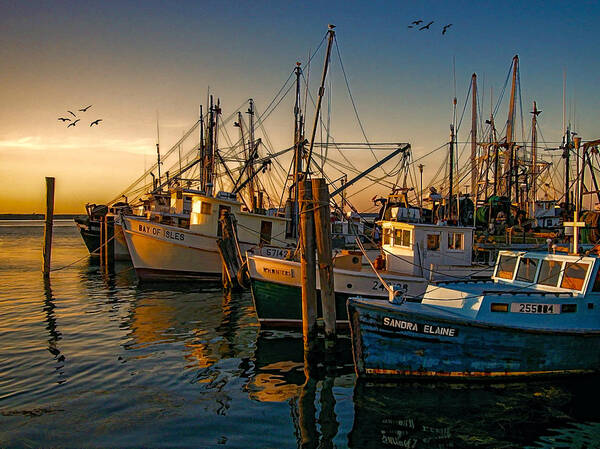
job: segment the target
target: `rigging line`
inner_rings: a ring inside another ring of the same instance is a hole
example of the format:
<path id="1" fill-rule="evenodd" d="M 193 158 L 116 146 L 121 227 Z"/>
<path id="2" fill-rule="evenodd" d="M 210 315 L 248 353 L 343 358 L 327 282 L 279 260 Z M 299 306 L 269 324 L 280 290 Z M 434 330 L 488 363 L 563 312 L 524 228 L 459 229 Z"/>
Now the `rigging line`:
<path id="1" fill-rule="evenodd" d="M 352 167 L 358 170 L 350 160 L 344 155 L 339 146 L 333 137 L 331 139 L 331 143 L 340 154 L 345 161 Z M 308 89 L 308 80 L 305 78 L 303 72 L 301 75 L 303 80 L 304 80 L 308 97 L 311 101 L 312 105 L 316 107 L 316 104 L 312 95 Z M 322 116 L 318 119 L 322 122 Z"/>
<path id="2" fill-rule="evenodd" d="M 285 88 L 287 84 L 292 78 L 294 74 L 294 70 L 292 70 L 289 75 L 288 77 L 281 87 L 271 101 L 267 106 L 265 109 L 265 114 L 267 110 L 268 111 L 271 106 L 275 101 L 280 94 Z"/>
<path id="3" fill-rule="evenodd" d="M 337 168 L 336 165 L 342 166 L 343 169 L 349 170 L 357 174 L 361 173 L 363 171 L 358 170 L 348 167 L 344 167 L 340 162 L 330 159 L 329 158 L 329 162 L 332 167 L 340 172 L 340 173 L 345 174 L 346 172 L 341 169 Z M 383 182 L 381 181 L 387 177 L 383 176 L 380 178 L 374 178 L 368 175 L 364 178 L 372 182 L 388 187 L 392 184 L 388 182 Z M 317 157 L 321 157 L 318 154 Z"/>
<path id="4" fill-rule="evenodd" d="M 472 83 L 469 83 L 469 87 L 464 104 L 464 105 L 459 122 L 456 128 L 456 135 L 458 135 L 466 109 L 468 102 L 469 95 L 471 94 Z"/>
<path id="5" fill-rule="evenodd" d="M 520 112 L 521 126 L 522 139 L 525 143 L 524 126 L 523 110 L 522 101 L 522 96 L 520 78 L 520 65 L 518 65 L 517 68 L 517 84 L 519 99 Z"/>
<path id="6" fill-rule="evenodd" d="M 343 63 L 339 46 L 337 39 L 334 34 L 334 39 L 336 50 L 340 62 L 340 66 L 343 75 L 354 112 L 361 131 L 364 138 L 368 145 L 372 155 L 376 162 L 379 162 L 370 144 L 365 131 L 361 120 L 350 88 L 349 83 Z M 385 170 L 382 165 L 380 168 L 387 176 L 390 176 Z"/>
<path id="7" fill-rule="evenodd" d="M 117 197 L 109 202 L 109 204 L 117 201 L 126 193 L 132 189 L 141 182 L 144 182 L 149 173 L 153 172 L 158 166 L 156 161 L 145 173 L 138 178 L 130 185 Z M 171 154 L 177 150 L 179 144 L 183 142 L 191 133 L 195 131 L 199 124 L 201 120 L 197 120 L 191 128 L 186 132 L 182 138 L 178 140 L 176 144 L 169 149 L 163 156 L 164 159 L 168 158 Z"/>
<path id="8" fill-rule="evenodd" d="M 412 161 L 411 164 L 415 164 L 420 161 L 434 153 L 445 147 L 450 143 L 447 142 L 445 143 L 426 154 Z"/>
<path id="9" fill-rule="evenodd" d="M 499 108 L 506 90 L 510 77 L 512 69 L 513 63 L 511 62 L 503 88 L 499 97 L 498 98 L 496 105 L 494 109 L 493 116 L 496 117 Z"/>

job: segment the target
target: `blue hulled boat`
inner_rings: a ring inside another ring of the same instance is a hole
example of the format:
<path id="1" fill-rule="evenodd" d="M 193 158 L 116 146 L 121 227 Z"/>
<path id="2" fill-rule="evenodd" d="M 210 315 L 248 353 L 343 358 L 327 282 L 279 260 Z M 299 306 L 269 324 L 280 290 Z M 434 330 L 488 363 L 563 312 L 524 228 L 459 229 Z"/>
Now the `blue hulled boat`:
<path id="1" fill-rule="evenodd" d="M 353 298 L 349 299 L 347 306 L 351 329 L 355 368 L 358 376 L 384 378 L 425 376 L 474 378 L 512 376 L 538 376 L 600 372 L 600 263 L 597 256 L 501 251 L 491 281 L 454 281 L 429 284 L 421 303 Z"/>

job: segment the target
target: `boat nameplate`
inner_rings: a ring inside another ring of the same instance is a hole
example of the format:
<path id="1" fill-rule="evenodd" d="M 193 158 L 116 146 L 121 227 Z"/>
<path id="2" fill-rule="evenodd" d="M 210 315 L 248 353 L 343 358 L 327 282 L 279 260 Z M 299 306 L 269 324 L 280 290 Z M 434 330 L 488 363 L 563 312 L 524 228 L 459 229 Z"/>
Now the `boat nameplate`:
<path id="1" fill-rule="evenodd" d="M 409 321 L 387 317 L 383 317 L 382 325 L 386 328 L 391 329 L 397 329 L 422 334 L 455 337 L 458 335 L 458 329 L 452 327 L 440 326 L 439 325 L 422 323 Z"/>

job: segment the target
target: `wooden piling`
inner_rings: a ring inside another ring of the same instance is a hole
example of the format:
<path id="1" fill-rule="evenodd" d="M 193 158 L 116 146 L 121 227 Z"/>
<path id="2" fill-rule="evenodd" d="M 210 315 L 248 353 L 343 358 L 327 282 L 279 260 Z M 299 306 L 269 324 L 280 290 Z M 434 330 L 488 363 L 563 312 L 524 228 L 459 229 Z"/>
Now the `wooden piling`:
<path id="1" fill-rule="evenodd" d="M 317 316 L 316 279 L 315 235 L 311 180 L 304 180 L 299 182 L 300 223 L 301 241 L 301 274 L 303 329 L 304 351 L 309 354 L 314 353 L 317 334 L 316 320 Z"/>
<path id="2" fill-rule="evenodd" d="M 47 278 L 50 274 L 53 227 L 54 204 L 55 182 L 55 177 L 46 177 L 46 208 L 45 221 L 44 236 L 43 259 L 43 275 Z"/>
<path id="3" fill-rule="evenodd" d="M 106 251 L 106 225 L 105 227 L 106 219 L 106 215 L 101 215 L 99 219 L 100 223 L 99 227 L 100 235 L 100 239 L 98 251 L 99 251 L 99 258 L 101 266 L 105 265 Z"/>
<path id="4" fill-rule="evenodd" d="M 114 225 L 115 217 L 106 215 L 104 218 L 104 234 L 105 238 L 104 255 L 104 263 L 107 268 L 114 266 Z"/>
<path id="5" fill-rule="evenodd" d="M 333 264 L 332 255 L 332 247 L 330 218 L 329 191 L 326 180 L 322 178 L 312 179 L 312 191 L 314 202 L 314 214 L 316 237 L 316 242 L 321 291 L 321 300 L 323 315 L 326 342 L 335 339 L 336 323 L 336 317 Z"/>
<path id="6" fill-rule="evenodd" d="M 229 290 L 240 291 L 244 289 L 244 283 L 245 279 L 243 271 L 243 260 L 237 237 L 236 224 L 235 216 L 225 210 L 219 220 L 222 231 L 221 238 L 217 239 L 217 245 L 222 263 L 222 280 L 224 289 Z"/>

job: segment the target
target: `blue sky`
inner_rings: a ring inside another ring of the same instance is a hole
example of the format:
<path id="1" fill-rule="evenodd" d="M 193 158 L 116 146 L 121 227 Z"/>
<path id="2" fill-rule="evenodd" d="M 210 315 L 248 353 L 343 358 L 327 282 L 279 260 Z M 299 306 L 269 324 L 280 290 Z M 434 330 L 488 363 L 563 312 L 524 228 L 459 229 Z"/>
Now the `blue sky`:
<path id="1" fill-rule="evenodd" d="M 43 210 L 43 176 L 57 176 L 57 212 L 79 212 L 86 201 L 102 202 L 109 199 L 142 172 L 155 150 L 157 110 L 160 114 L 161 140 L 168 147 L 195 121 L 199 104 L 204 103 L 208 86 L 221 100 L 225 115 L 248 98 L 254 98 L 259 109 L 264 108 L 288 76 L 297 60 L 304 61 L 325 34 L 328 22 L 336 25 L 337 39 L 358 111 L 370 141 L 409 141 L 416 157 L 448 141 L 454 91 L 453 60 L 455 65 L 458 107 L 461 112 L 472 73 L 477 72 L 483 111 L 489 111 L 490 87 L 497 98 L 514 55 L 519 54 L 523 109 L 527 133 L 533 99 L 543 111 L 539 121 L 545 140 L 558 141 L 561 135 L 563 70 L 567 73 L 567 114 L 584 140 L 598 138 L 597 111 L 600 104 L 597 24 L 600 14 L 598 2 L 382 2 L 213 2 L 109 2 L 5 2 L 0 3 L 1 63 L 0 82 L 0 212 Z M 332 100 L 331 109 L 332 131 L 338 142 L 362 139 L 336 57 L 331 66 Z M 68 133 L 55 119 L 68 109 L 94 103 L 90 113 L 103 118 L 103 127 L 70 129 Z M 289 147 L 292 125 L 290 102 L 284 101 L 267 124 L 275 148 Z M 430 31 L 408 30 L 407 25 L 414 19 L 435 20 Z M 321 73 L 322 54 L 315 58 L 309 76 L 315 83 Z M 426 176 L 440 164 L 439 156 L 426 161 Z M 459 140 L 468 138 L 468 125 L 462 125 Z M 441 36 L 441 25 L 454 24 L 446 35 Z M 506 121 L 504 104 L 496 122 Z M 367 166 L 369 155 L 357 155 Z"/>

